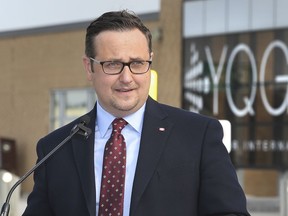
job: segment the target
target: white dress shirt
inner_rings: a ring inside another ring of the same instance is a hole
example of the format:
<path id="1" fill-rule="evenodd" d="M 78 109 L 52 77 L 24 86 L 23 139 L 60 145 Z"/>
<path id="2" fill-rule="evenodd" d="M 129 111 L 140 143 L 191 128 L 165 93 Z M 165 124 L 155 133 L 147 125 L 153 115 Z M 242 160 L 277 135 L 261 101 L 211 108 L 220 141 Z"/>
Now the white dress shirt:
<path id="1" fill-rule="evenodd" d="M 141 134 L 142 130 L 143 120 L 145 107 L 145 103 L 137 112 L 123 118 L 128 122 L 128 123 L 121 132 L 124 137 L 126 144 L 126 175 L 125 179 L 124 200 L 124 205 L 123 216 L 129 216 L 130 206 L 131 197 L 134 178 L 137 162 L 139 151 Z M 96 190 L 96 216 L 98 216 L 99 203 L 100 199 L 100 191 L 102 174 L 103 156 L 104 152 L 104 148 L 112 132 L 112 128 L 111 124 L 115 117 L 109 113 L 104 110 L 98 102 L 97 103 L 96 124 L 95 128 L 94 157 L 95 178 Z"/>

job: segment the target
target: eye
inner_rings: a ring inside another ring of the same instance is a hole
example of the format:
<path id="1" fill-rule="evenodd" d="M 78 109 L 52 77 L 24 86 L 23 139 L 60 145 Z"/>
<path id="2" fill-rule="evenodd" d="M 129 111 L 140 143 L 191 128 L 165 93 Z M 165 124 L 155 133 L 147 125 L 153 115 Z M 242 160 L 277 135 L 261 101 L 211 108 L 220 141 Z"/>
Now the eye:
<path id="1" fill-rule="evenodd" d="M 117 62 L 111 61 L 109 62 L 105 62 L 105 67 L 112 68 L 110 69 L 117 68 L 121 68 L 122 67 L 122 63 L 121 62 Z"/>
<path id="2" fill-rule="evenodd" d="M 140 67 L 144 65 L 144 62 L 142 61 L 133 61 L 132 63 L 131 61 L 131 66 L 134 67 Z"/>

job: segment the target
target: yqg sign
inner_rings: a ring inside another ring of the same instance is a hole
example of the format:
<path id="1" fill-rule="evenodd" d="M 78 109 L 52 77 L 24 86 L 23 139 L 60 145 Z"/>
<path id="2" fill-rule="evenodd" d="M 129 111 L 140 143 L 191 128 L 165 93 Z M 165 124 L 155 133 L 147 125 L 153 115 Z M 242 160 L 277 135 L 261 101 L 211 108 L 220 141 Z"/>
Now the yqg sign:
<path id="1" fill-rule="evenodd" d="M 288 161 L 282 157 L 288 156 L 288 117 L 287 113 L 288 107 L 288 37 L 285 37 L 288 31 L 282 30 L 257 32 L 184 39 L 183 96 L 183 108 L 193 111 L 215 116 L 220 119 L 228 119 L 232 124 L 232 158 L 237 166 L 250 166 L 252 160 L 252 166 L 267 167 L 265 166 L 288 167 Z M 280 160 L 270 159 L 280 155 Z"/>

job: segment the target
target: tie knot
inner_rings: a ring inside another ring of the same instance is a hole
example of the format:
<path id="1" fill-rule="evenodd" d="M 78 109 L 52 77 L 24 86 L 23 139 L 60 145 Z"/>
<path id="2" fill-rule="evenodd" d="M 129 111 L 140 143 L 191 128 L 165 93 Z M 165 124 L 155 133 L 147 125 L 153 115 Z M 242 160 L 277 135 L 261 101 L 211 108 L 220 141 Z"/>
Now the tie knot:
<path id="1" fill-rule="evenodd" d="M 115 131 L 119 133 L 121 133 L 122 129 L 127 125 L 127 122 L 122 118 L 115 118 L 113 122 L 112 123 L 113 131 Z"/>

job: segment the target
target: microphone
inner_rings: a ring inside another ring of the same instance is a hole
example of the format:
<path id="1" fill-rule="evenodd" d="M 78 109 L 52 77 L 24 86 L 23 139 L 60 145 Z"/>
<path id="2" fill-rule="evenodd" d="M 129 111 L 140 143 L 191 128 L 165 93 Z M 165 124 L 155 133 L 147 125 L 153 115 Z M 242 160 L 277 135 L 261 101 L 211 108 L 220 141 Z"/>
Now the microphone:
<path id="1" fill-rule="evenodd" d="M 29 176 L 42 164 L 49 158 L 60 148 L 76 134 L 78 133 L 78 134 L 82 135 L 87 139 L 92 132 L 92 130 L 85 126 L 90 122 L 90 118 L 87 114 L 81 118 L 81 119 L 80 123 L 76 124 L 72 129 L 69 135 L 61 142 L 57 145 L 44 157 L 37 163 L 24 175 L 13 185 L 8 194 L 6 198 L 6 200 L 2 207 L 0 216 L 7 216 L 9 215 L 10 207 L 10 199 L 15 189 Z"/>
<path id="2" fill-rule="evenodd" d="M 84 125 L 87 125 L 90 121 L 90 117 L 87 115 L 86 115 L 81 118 L 81 122 L 73 127 L 71 131 L 71 134 L 75 132 L 73 131 L 76 130 L 76 134 L 78 132 L 79 134 L 84 136 L 87 140 L 89 136 L 92 132 L 92 130 Z"/>

